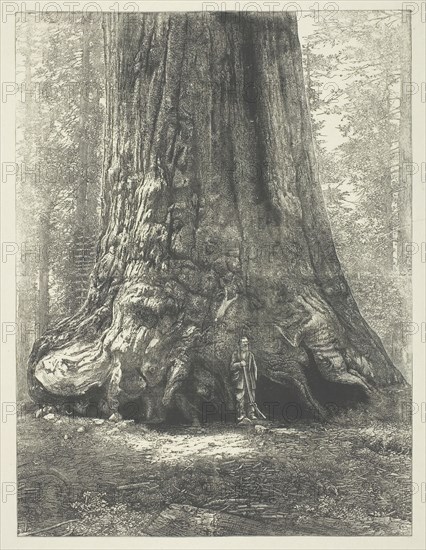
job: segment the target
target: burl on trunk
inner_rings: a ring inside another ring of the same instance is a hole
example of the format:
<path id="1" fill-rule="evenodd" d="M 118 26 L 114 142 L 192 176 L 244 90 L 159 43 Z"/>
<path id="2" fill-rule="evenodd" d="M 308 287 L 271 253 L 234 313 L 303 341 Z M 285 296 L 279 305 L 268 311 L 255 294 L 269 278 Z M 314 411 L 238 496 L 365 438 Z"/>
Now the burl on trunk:
<path id="1" fill-rule="evenodd" d="M 180 407 L 187 416 L 197 417 L 206 400 L 233 406 L 228 362 L 242 332 L 249 337 L 262 376 L 297 391 L 301 400 L 321 412 L 322 408 L 309 372 L 328 383 L 357 388 L 366 396 L 382 387 L 405 384 L 376 335 L 361 316 L 337 258 L 321 192 L 313 149 L 309 112 L 305 94 L 295 14 L 175 14 L 152 13 L 140 15 L 107 15 L 103 23 L 105 36 L 107 107 L 103 193 L 103 226 L 87 299 L 79 312 L 44 334 L 34 346 L 29 363 L 28 376 L 31 395 L 37 402 L 69 402 L 82 413 L 92 399 L 106 415 L 129 403 L 137 404 L 138 415 L 146 421 L 162 421 L 169 407 Z"/>

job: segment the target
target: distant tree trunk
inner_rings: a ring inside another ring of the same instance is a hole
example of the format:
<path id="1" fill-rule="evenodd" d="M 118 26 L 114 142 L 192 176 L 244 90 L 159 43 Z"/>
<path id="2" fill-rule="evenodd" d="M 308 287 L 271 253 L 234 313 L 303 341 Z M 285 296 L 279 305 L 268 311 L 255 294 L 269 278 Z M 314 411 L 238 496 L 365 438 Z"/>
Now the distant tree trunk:
<path id="1" fill-rule="evenodd" d="M 400 46 L 401 56 L 401 77 L 399 143 L 400 158 L 399 167 L 399 189 L 398 202 L 399 224 L 398 261 L 400 274 L 406 278 L 405 291 L 405 300 L 403 300 L 403 315 L 406 320 L 410 320 L 412 313 L 411 309 L 412 305 L 412 253 L 413 249 L 412 240 L 412 129 L 412 100 L 411 93 L 412 77 L 411 64 L 412 58 L 411 15 L 408 11 L 402 19 L 402 38 Z M 407 333 L 405 342 L 401 343 L 400 348 L 406 365 L 412 365 L 412 337 Z"/>
<path id="2" fill-rule="evenodd" d="M 37 321 L 34 314 L 34 304 L 36 300 L 36 293 L 33 288 L 37 278 L 33 254 L 29 253 L 28 247 L 34 253 L 35 245 L 27 241 L 29 235 L 28 226 L 35 221 L 30 219 L 30 213 L 28 209 L 31 195 L 29 177 L 21 172 L 21 177 L 17 183 L 17 194 L 20 200 L 17 201 L 18 216 L 17 231 L 18 240 L 21 250 L 17 272 L 17 318 L 19 325 L 17 344 L 17 399 L 28 399 L 28 393 L 26 383 L 26 365 L 34 340 Z M 34 165 L 34 140 L 32 124 L 33 118 L 33 96 L 30 92 L 33 84 L 32 77 L 33 55 L 32 57 L 33 39 L 32 25 L 21 23 L 22 37 L 25 42 L 24 56 L 25 60 L 25 82 L 26 92 L 24 130 L 24 141 L 21 158 L 25 166 L 25 172 L 30 172 Z"/>
<path id="3" fill-rule="evenodd" d="M 39 224 L 39 301 L 38 305 L 39 319 L 39 327 L 41 332 L 47 331 L 49 324 L 50 299 L 49 294 L 49 274 L 50 268 L 49 253 L 51 244 L 50 241 L 51 237 L 50 230 L 51 202 L 50 201 L 45 204 L 45 208 L 40 215 Z"/>
<path id="4" fill-rule="evenodd" d="M 88 268 L 89 222 L 88 204 L 90 164 L 90 153 L 92 148 L 89 142 L 89 133 L 88 128 L 90 103 L 88 95 L 91 76 L 90 55 L 91 23 L 90 18 L 84 18 L 82 25 L 82 53 L 80 86 L 78 91 L 80 95 L 79 116 L 79 147 L 77 163 L 76 199 L 74 217 L 75 225 L 71 247 L 72 263 L 72 274 L 68 291 L 69 297 L 69 310 L 75 313 L 81 306 L 84 301 L 87 290 L 90 272 Z"/>
<path id="5" fill-rule="evenodd" d="M 411 227 L 412 213 L 412 178 L 411 174 L 412 170 L 412 132 L 411 111 L 412 107 L 411 88 L 412 83 L 411 66 L 412 45 L 411 36 L 411 15 L 407 12 L 402 20 L 401 44 L 400 46 L 401 56 L 400 60 L 401 64 L 400 82 L 401 80 L 400 107 L 399 142 L 400 159 L 399 166 L 399 216 L 400 234 L 398 252 L 400 271 L 404 273 L 411 273 L 411 255 L 412 231 Z"/>
<path id="6" fill-rule="evenodd" d="M 312 90 L 311 73 L 311 55 L 310 51 L 311 49 L 309 43 L 306 46 L 306 57 L 305 55 L 306 62 L 305 64 L 306 68 L 305 81 L 306 79 L 307 97 L 308 106 L 311 110 L 312 109 L 312 105 L 311 96 L 314 92 L 314 90 Z"/>
<path id="7" fill-rule="evenodd" d="M 386 162 L 386 167 L 384 170 L 385 178 L 383 182 L 384 192 L 383 198 L 384 198 L 383 205 L 385 217 L 384 229 L 385 233 L 383 241 L 385 250 L 385 267 L 387 272 L 391 274 L 394 269 L 394 239 L 395 235 L 394 228 L 393 196 L 394 188 L 393 168 L 394 158 L 392 151 L 394 145 L 392 133 L 392 112 L 391 93 L 392 79 L 387 70 L 386 73 L 386 123 L 387 139 Z"/>
<path id="8" fill-rule="evenodd" d="M 312 378 L 370 396 L 373 388 L 405 383 L 377 337 L 362 318 L 341 269 L 336 254 L 319 184 L 304 86 L 296 17 L 292 14 L 270 16 L 249 14 L 153 14 L 133 16 L 113 15 L 105 19 L 107 82 L 106 158 L 103 195 L 103 228 L 87 300 L 79 313 L 48 332 L 33 347 L 28 372 L 31 392 L 35 400 L 81 401 L 96 392 L 107 414 L 136 399 L 146 421 L 163 421 L 167 410 L 180 402 L 183 409 L 197 411 L 201 403 L 209 400 L 233 403 L 228 369 L 231 355 L 241 334 L 247 334 L 259 364 L 260 374 L 281 385 L 294 387 L 306 403 L 322 411 Z"/>

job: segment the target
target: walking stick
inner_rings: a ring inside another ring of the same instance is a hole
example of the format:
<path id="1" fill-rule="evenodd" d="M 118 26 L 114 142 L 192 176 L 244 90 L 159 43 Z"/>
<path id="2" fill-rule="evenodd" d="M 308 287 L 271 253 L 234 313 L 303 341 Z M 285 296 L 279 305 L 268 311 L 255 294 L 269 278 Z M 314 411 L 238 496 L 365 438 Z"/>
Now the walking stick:
<path id="1" fill-rule="evenodd" d="M 243 369 L 244 377 L 247 389 L 248 395 L 250 400 L 250 404 L 254 407 L 255 412 L 262 418 L 266 420 L 266 418 L 264 414 L 260 411 L 256 403 L 255 403 L 253 394 L 251 393 L 251 389 L 248 383 L 246 368 L 242 367 Z"/>

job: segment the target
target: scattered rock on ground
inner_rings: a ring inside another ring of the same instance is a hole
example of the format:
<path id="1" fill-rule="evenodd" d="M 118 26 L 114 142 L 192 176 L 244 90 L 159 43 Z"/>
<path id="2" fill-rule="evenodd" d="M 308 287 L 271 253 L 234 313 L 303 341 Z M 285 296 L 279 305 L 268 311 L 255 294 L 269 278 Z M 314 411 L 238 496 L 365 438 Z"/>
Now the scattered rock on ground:
<path id="1" fill-rule="evenodd" d="M 118 428 L 122 429 L 134 424 L 134 420 L 117 420 L 115 421 Z"/>
<path id="2" fill-rule="evenodd" d="M 85 430 L 84 426 L 80 426 L 77 430 L 78 433 L 82 433 L 86 431 Z"/>
<path id="3" fill-rule="evenodd" d="M 238 426 L 249 426 L 253 425 L 252 421 L 245 417 L 240 421 L 238 422 Z"/>
<path id="4" fill-rule="evenodd" d="M 270 430 L 273 434 L 280 435 L 290 435 L 294 434 L 294 429 L 282 428 L 274 428 Z M 301 433 L 300 435 L 299 433 L 299 437 L 302 437 Z"/>
<path id="5" fill-rule="evenodd" d="M 53 413 L 50 413 L 46 414 L 43 418 L 46 420 L 53 420 L 55 419 L 55 415 Z"/>
<path id="6" fill-rule="evenodd" d="M 267 428 L 264 426 L 257 424 L 255 427 L 255 431 L 259 433 L 263 433 L 267 431 Z"/>
<path id="7" fill-rule="evenodd" d="M 118 427 L 114 427 L 109 430 L 109 434 L 116 434 L 120 432 L 119 428 Z"/>
<path id="8" fill-rule="evenodd" d="M 105 420 L 103 419 L 95 419 L 94 422 L 95 425 L 100 425 L 104 424 Z"/>

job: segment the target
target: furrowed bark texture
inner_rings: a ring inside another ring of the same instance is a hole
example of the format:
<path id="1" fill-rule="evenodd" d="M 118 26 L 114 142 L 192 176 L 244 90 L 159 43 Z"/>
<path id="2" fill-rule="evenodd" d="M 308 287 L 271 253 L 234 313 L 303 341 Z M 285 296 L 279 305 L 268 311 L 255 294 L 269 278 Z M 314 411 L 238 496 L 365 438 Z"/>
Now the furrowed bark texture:
<path id="1" fill-rule="evenodd" d="M 113 15 L 104 20 L 107 92 L 106 153 L 103 198 L 103 229 L 87 300 L 80 312 L 43 336 L 34 347 L 29 364 L 29 384 L 34 400 L 83 400 L 96 388 L 107 413 L 126 402 L 137 400 L 146 421 L 164 420 L 167 409 L 177 405 L 186 413 L 196 415 L 202 401 L 214 400 L 232 404 L 228 366 L 240 334 L 248 335 L 262 375 L 280 384 L 292 386 L 310 406 L 320 408 L 308 372 L 315 371 L 325 381 L 361 388 L 367 395 L 376 388 L 405 382 L 391 362 L 380 341 L 361 316 L 338 262 L 321 192 L 313 150 L 309 113 L 304 93 L 300 46 L 295 15 L 192 14 Z"/>

